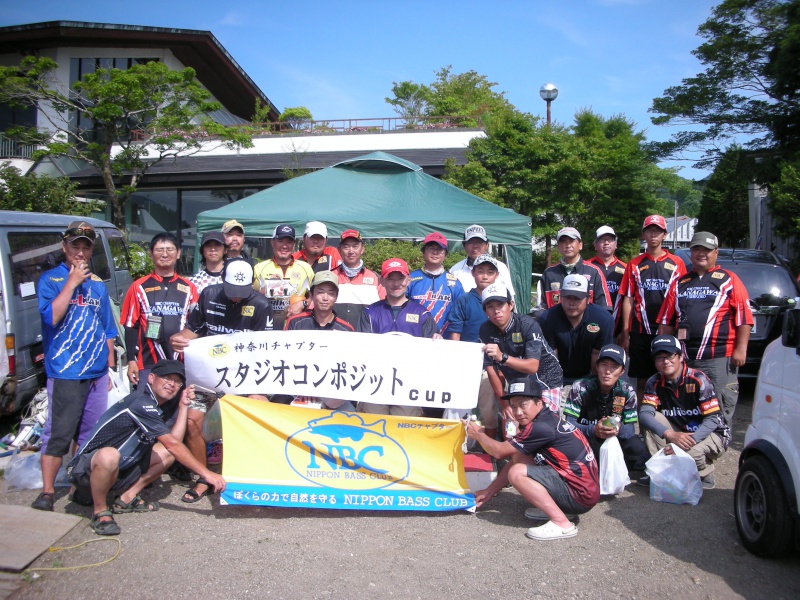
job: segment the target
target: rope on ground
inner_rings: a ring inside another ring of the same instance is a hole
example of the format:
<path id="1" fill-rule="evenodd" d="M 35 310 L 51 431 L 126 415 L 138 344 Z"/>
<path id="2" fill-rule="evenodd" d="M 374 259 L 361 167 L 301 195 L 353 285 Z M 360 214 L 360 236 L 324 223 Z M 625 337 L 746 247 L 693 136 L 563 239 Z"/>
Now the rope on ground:
<path id="1" fill-rule="evenodd" d="M 108 541 L 117 543 L 117 550 L 113 556 L 101 562 L 84 565 L 71 566 L 67 567 L 52 567 L 48 568 L 34 567 L 29 568 L 24 572 L 55 571 L 62 571 L 82 569 L 86 568 L 97 567 L 111 562 L 117 558 L 121 551 L 121 541 L 117 538 L 94 538 L 85 541 L 79 544 L 67 547 L 50 547 L 47 552 L 54 552 L 75 549 L 92 542 L 99 542 Z"/>

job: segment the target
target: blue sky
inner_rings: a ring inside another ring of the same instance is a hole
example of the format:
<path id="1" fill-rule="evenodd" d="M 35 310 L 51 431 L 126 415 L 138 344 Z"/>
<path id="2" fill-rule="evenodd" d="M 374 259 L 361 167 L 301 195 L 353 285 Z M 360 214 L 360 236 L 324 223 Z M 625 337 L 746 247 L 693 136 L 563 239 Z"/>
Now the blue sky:
<path id="1" fill-rule="evenodd" d="M 719 0 L 541 0 L 513 1 L 441 0 L 389 2 L 295 0 L 291 2 L 228 0 L 105 2 L 82 0 L 38 0 L 30 3 L 3 1 L 0 11 L 0 26 L 55 20 L 73 20 L 210 30 L 279 109 L 302 105 L 309 108 L 316 119 L 375 118 L 397 116 L 383 99 L 390 94 L 392 83 L 407 80 L 430 84 L 436 70 L 451 64 L 455 73 L 473 70 L 490 78 L 517 108 L 543 116 L 546 106 L 537 93 L 542 84 L 553 82 L 559 89 L 559 98 L 552 104 L 553 119 L 571 125 L 575 112 L 586 107 L 603 116 L 624 114 L 653 140 L 666 140 L 672 129 L 651 125 L 647 108 L 665 89 L 701 71 L 701 65 L 690 53 L 703 41 L 695 34 Z M 691 161 L 662 166 L 683 166 L 682 176 L 700 179 L 708 173 L 690 168 Z"/>

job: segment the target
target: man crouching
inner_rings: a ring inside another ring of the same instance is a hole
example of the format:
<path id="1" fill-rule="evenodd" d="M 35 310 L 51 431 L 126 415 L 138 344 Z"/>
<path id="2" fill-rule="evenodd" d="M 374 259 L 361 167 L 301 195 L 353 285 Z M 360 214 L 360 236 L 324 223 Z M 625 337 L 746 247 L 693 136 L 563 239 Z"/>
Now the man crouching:
<path id="1" fill-rule="evenodd" d="M 546 524 L 528 529 L 526 536 L 538 540 L 551 540 L 572 537 L 577 534 L 577 527 L 572 524 L 565 513 L 574 515 L 586 513 L 599 501 L 598 465 L 585 436 L 573 425 L 561 419 L 543 403 L 541 390 L 536 382 L 526 378 L 511 380 L 508 394 L 502 398 L 509 400 L 511 412 L 519 427 L 519 433 L 507 441 L 500 442 L 489 437 L 474 423 L 467 423 L 467 435 L 479 442 L 486 452 L 498 459 L 512 458 L 488 488 L 475 492 L 476 504 L 479 508 L 509 483 L 530 503 L 548 519 Z"/>
<path id="2" fill-rule="evenodd" d="M 147 502 L 139 496 L 139 492 L 166 471 L 175 459 L 199 474 L 204 481 L 218 492 L 225 490 L 225 479 L 202 466 L 182 442 L 186 430 L 188 407 L 194 399 L 194 386 L 185 387 L 185 371 L 182 363 L 171 360 L 163 360 L 152 367 L 148 377 L 148 383 L 105 412 L 67 467 L 69 478 L 76 488 L 73 498 L 88 500 L 89 492 L 94 508 L 90 526 L 98 535 L 119 535 L 120 529 L 113 517 L 113 513 L 152 512 L 158 510 L 158 502 Z M 119 493 L 109 511 L 107 496 L 110 492 Z"/>

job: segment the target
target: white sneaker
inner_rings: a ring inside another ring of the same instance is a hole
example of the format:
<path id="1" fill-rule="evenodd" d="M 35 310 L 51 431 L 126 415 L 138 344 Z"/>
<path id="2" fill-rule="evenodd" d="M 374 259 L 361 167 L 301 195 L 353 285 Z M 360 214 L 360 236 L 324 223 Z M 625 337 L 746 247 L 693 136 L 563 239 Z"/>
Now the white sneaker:
<path id="1" fill-rule="evenodd" d="M 578 532 L 577 526 L 573 525 L 566 529 L 564 529 L 550 521 L 541 526 L 529 528 L 526 533 L 526 537 L 536 540 L 545 541 L 568 538 L 576 536 Z"/>
<path id="2" fill-rule="evenodd" d="M 545 513 L 539 509 L 535 507 L 529 507 L 525 512 L 525 517 L 532 520 L 545 522 L 549 521 L 549 517 Z M 564 513 L 567 519 L 573 522 L 577 522 L 578 516 L 574 514 Z"/>

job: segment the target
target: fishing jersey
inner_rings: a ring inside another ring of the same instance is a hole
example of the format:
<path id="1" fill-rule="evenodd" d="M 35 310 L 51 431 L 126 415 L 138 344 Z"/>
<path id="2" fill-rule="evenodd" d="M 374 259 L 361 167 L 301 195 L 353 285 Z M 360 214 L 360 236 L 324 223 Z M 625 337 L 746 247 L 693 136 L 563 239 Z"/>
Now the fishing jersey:
<path id="1" fill-rule="evenodd" d="M 479 332 L 481 325 L 489 320 L 483 308 L 481 294 L 474 288 L 453 302 L 445 328 L 448 334 L 456 333 L 460 335 L 460 341 L 480 342 Z"/>
<path id="2" fill-rule="evenodd" d="M 594 437 L 594 427 L 601 420 L 612 415 L 620 416 L 619 439 L 628 439 L 635 435 L 635 426 L 638 421 L 637 406 L 637 399 L 635 389 L 625 381 L 620 378 L 606 395 L 601 392 L 599 379 L 596 375 L 574 381 L 567 398 L 564 410 L 564 418 L 576 425 L 587 438 Z"/>
<path id="3" fill-rule="evenodd" d="M 488 321 L 481 325 L 479 331 L 480 341 L 485 344 L 493 343 L 498 345 L 501 351 L 510 357 L 539 360 L 539 366 L 536 374 L 528 374 L 517 371 L 506 364 L 502 365 L 492 360 L 488 355 L 484 355 L 484 369 L 497 368 L 503 373 L 507 381 L 518 378 L 530 378 L 537 381 L 543 389 L 548 389 L 561 387 L 563 379 L 562 368 L 554 352 L 547 342 L 537 321 L 531 316 L 512 313 L 510 321 L 504 332 Z"/>
<path id="4" fill-rule="evenodd" d="M 565 278 L 569 274 L 580 274 L 587 278 L 589 294 L 589 302 L 608 309 L 609 311 L 613 308 L 603 272 L 594 264 L 588 263 L 579 258 L 575 266 L 568 271 L 564 265 L 560 263 L 547 268 L 543 273 L 541 283 L 543 294 L 541 308 L 551 308 L 560 302 L 561 287 Z"/>
<path id="5" fill-rule="evenodd" d="M 379 278 L 377 274 L 363 266 L 355 276 L 350 278 L 344 270 L 343 265 L 330 270 L 338 276 L 339 286 L 337 300 L 335 306 L 336 312 L 356 329 L 364 308 L 369 305 L 384 299 L 386 294 L 384 287 L 379 282 Z"/>
<path id="6" fill-rule="evenodd" d="M 69 275 L 69 269 L 64 262 L 57 267 L 45 272 L 39 280 L 38 301 L 42 324 L 42 339 L 45 356 L 45 371 L 49 378 L 73 380 L 95 379 L 108 373 L 108 347 L 107 340 L 116 338 L 117 332 L 107 290 L 101 279 L 93 274 L 73 291 L 66 313 L 58 324 L 53 325 L 52 303 L 64 288 Z"/>
<path id="7" fill-rule="evenodd" d="M 141 386 L 122 401 L 111 406 L 100 418 L 88 435 L 86 440 L 76 453 L 67 468 L 67 472 L 71 473 L 80 455 L 89 453 L 100 448 L 111 447 L 118 449 L 120 453 L 119 471 L 123 472 L 136 465 L 149 455 L 158 437 L 171 433 L 171 429 L 174 424 L 179 403 L 180 393 L 160 407 L 149 384 Z"/>
<path id="8" fill-rule="evenodd" d="M 630 297 L 634 300 L 631 317 L 630 331 L 652 335 L 657 334 L 658 323 L 657 319 L 669 287 L 686 273 L 684 265 L 680 259 L 666 251 L 657 259 L 645 252 L 632 259 L 627 266 L 620 286 L 619 297 Z"/>
<path id="9" fill-rule="evenodd" d="M 509 443 L 516 449 L 524 454 L 533 456 L 536 465 L 550 465 L 564 481 L 573 499 L 582 506 L 592 508 L 599 501 L 599 471 L 597 461 L 586 438 L 572 423 L 562 420 L 545 405 L 533 421 L 523 428 Z"/>
<path id="10" fill-rule="evenodd" d="M 293 259 L 305 262 L 310 265 L 314 273 L 322 271 L 332 270 L 342 264 L 342 260 L 339 252 L 337 248 L 325 246 L 323 253 L 314 263 L 309 260 L 304 249 L 297 251 L 292 254 Z"/>
<path id="11" fill-rule="evenodd" d="M 189 281 L 194 284 L 198 294 L 200 294 L 207 286 L 223 283 L 222 275 L 222 271 L 215 272 L 211 272 L 204 268 L 194 275 L 189 278 Z"/>
<path id="12" fill-rule="evenodd" d="M 439 329 L 431 314 L 423 307 L 413 300 L 409 300 L 399 307 L 392 307 L 383 300 L 366 307 L 362 313 L 357 332 L 382 334 L 392 332 L 401 332 L 416 337 L 432 338 L 435 334 L 439 333 Z"/>
<path id="13" fill-rule="evenodd" d="M 753 326 L 754 321 L 749 305 L 749 298 L 746 288 L 738 277 L 729 271 L 716 266 L 701 277 L 694 269 L 670 288 L 658 317 L 658 324 L 671 325 L 676 322 L 688 325 L 688 338 L 684 341 L 689 359 L 700 360 L 731 356 L 735 347 L 736 327 L 747 325 Z"/>
<path id="14" fill-rule="evenodd" d="M 298 314 L 290 317 L 285 324 L 284 329 L 288 331 L 301 330 L 328 331 L 342 331 L 353 332 L 354 328 L 346 321 L 340 318 L 334 313 L 334 318 L 331 322 L 324 325 L 320 325 L 314 316 L 313 311 L 309 310 L 305 310 Z"/>
<path id="15" fill-rule="evenodd" d="M 286 311 L 292 298 L 303 299 L 309 292 L 314 273 L 310 265 L 304 261 L 294 260 L 284 268 L 276 264 L 271 258 L 256 265 L 254 269 L 254 277 L 253 288 L 267 297 L 271 302 L 275 329 L 282 329 L 286 319 Z"/>
<path id="16" fill-rule="evenodd" d="M 676 383 L 670 383 L 660 372 L 654 375 L 647 381 L 641 407 L 651 406 L 666 417 L 671 424 L 683 432 L 696 433 L 707 418 L 713 426 L 712 431 L 718 435 L 726 449 L 731 439 L 730 428 L 726 423 L 712 384 L 707 375 L 701 371 L 691 368 L 684 361 L 681 375 Z"/>
<path id="17" fill-rule="evenodd" d="M 464 294 L 464 289 L 456 276 L 449 272 L 445 271 L 437 275 L 433 275 L 422 270 L 416 270 L 410 273 L 410 281 L 406 295 L 411 299 L 419 303 L 430 312 L 440 327 L 446 324 L 448 314 L 454 301 Z"/>
<path id="18" fill-rule="evenodd" d="M 187 323 L 187 328 L 201 337 L 223 334 L 237 333 L 244 331 L 267 331 L 273 329 L 273 321 L 271 305 L 269 300 L 256 292 L 251 292 L 250 296 L 234 304 L 224 292 L 224 284 L 217 284 L 206 288 L 200 295 L 198 302 L 191 311 Z"/>
<path id="19" fill-rule="evenodd" d="M 469 258 L 460 261 L 451 267 L 449 271 L 457 277 L 462 286 L 465 293 L 475 288 L 476 284 L 472 272 L 474 260 L 471 263 Z M 511 294 L 513 300 L 516 294 L 512 284 L 511 274 L 508 267 L 504 262 L 497 260 L 498 282 L 503 283 Z"/>
<path id="20" fill-rule="evenodd" d="M 190 307 L 197 302 L 198 295 L 193 283 L 175 273 L 168 281 L 154 272 L 135 281 L 126 294 L 120 314 L 120 322 L 126 329 L 126 337 L 128 360 L 136 360 L 140 369 L 149 369 L 162 359 L 177 359 L 179 354 L 172 351 L 168 341 L 170 337 L 184 328 Z M 160 325 L 156 324 L 157 319 L 152 321 L 152 327 L 147 327 L 151 322 L 151 315 L 161 320 Z"/>
<path id="21" fill-rule="evenodd" d="M 600 269 L 604 276 L 609 294 L 611 305 L 614 309 L 614 316 L 615 318 L 618 310 L 618 294 L 620 286 L 627 264 L 621 261 L 614 255 L 612 262 L 607 266 L 599 257 L 595 256 L 586 260 L 585 262 L 595 266 Z"/>

